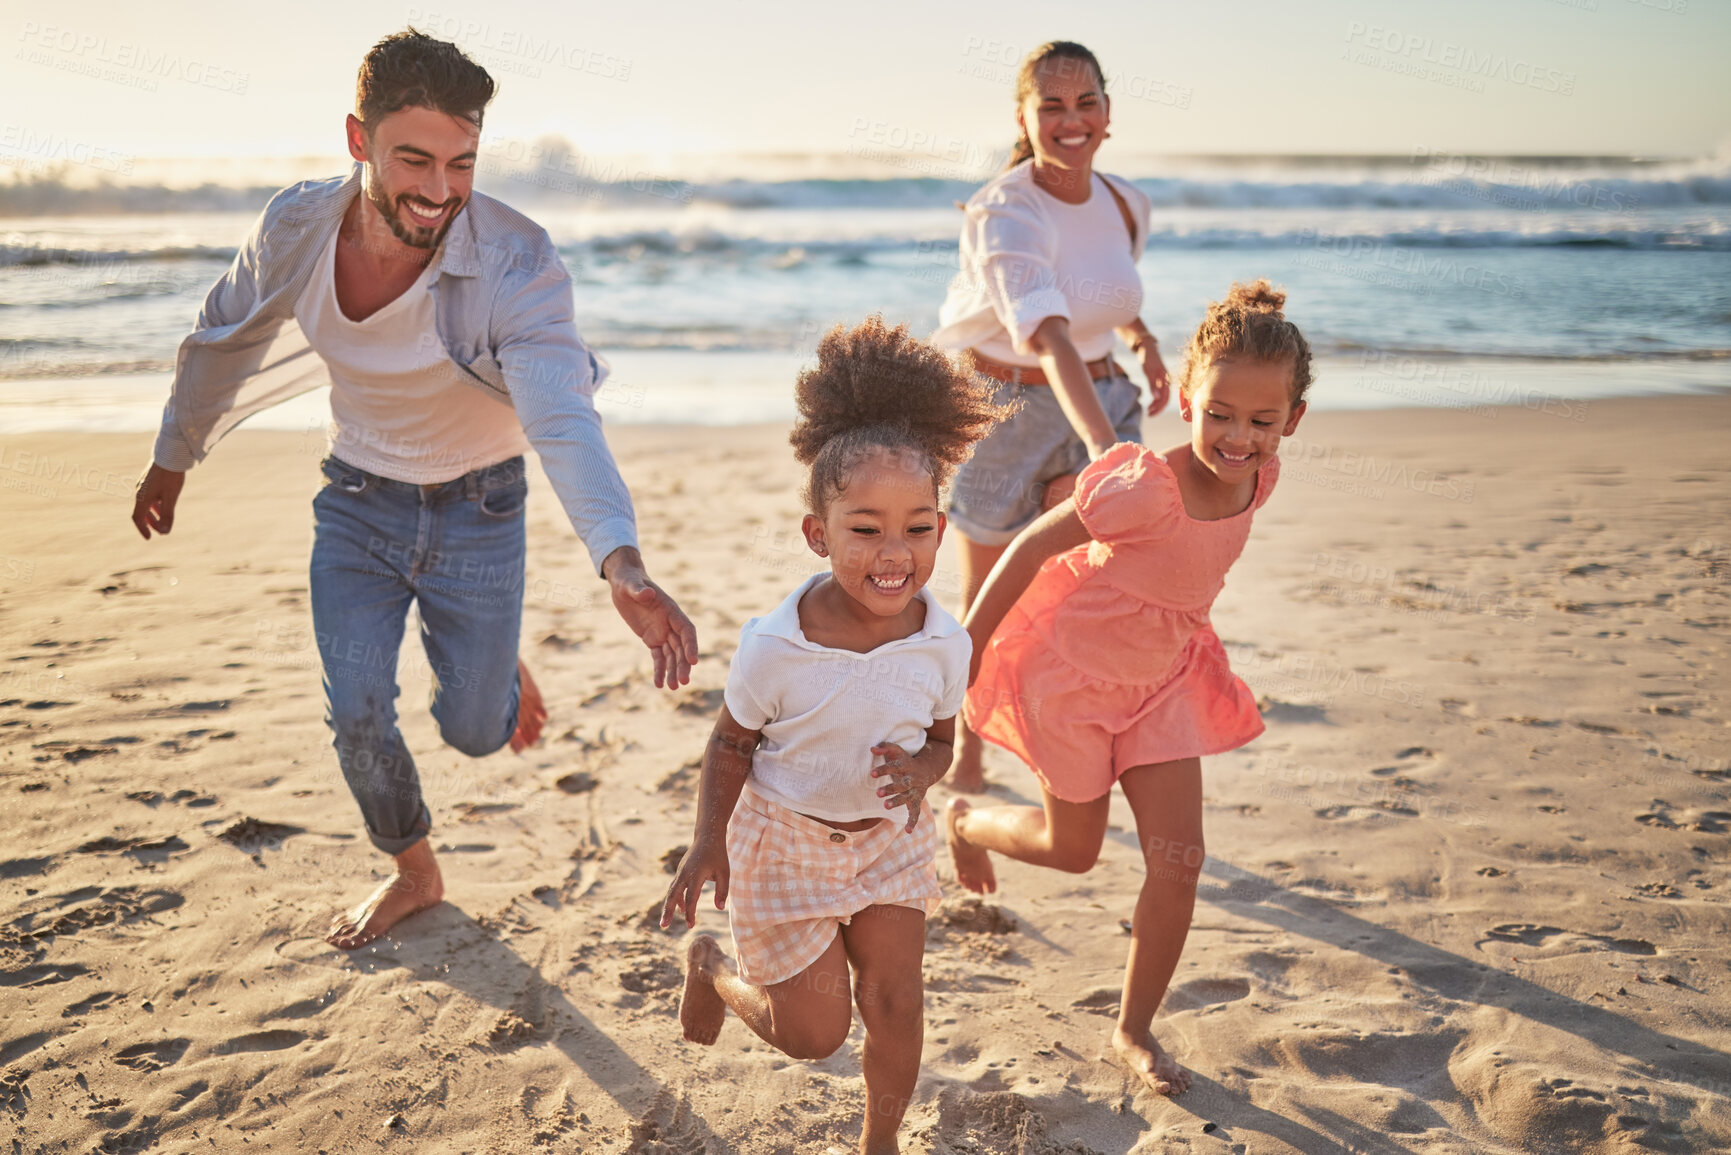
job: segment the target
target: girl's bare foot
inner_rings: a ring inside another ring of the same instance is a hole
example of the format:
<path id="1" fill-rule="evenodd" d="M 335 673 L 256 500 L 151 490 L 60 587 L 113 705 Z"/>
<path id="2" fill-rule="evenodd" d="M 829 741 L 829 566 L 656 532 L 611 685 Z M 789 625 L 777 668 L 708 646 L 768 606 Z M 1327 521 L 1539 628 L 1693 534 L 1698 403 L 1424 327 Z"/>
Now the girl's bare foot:
<path id="1" fill-rule="evenodd" d="M 693 937 L 687 949 L 687 967 L 685 984 L 679 1008 L 679 1015 L 685 1039 L 704 1045 L 715 1044 L 725 1019 L 726 1005 L 715 988 L 716 975 L 732 971 L 732 964 L 713 938 L 705 933 Z"/>
<path id="2" fill-rule="evenodd" d="M 526 665 L 520 659 L 518 666 L 520 685 L 518 725 L 509 742 L 512 753 L 519 753 L 535 744 L 548 717 L 542 696 Z"/>
<path id="3" fill-rule="evenodd" d="M 352 950 L 375 940 L 399 922 L 442 901 L 442 878 L 429 844 L 424 838 L 396 857 L 394 875 L 358 905 L 334 917 L 324 941 L 341 949 Z"/>
<path id="4" fill-rule="evenodd" d="M 967 842 L 960 833 L 959 826 L 962 819 L 972 807 L 966 799 L 957 797 L 950 799 L 945 811 L 946 840 L 958 881 L 964 888 L 975 893 L 990 893 L 996 890 L 995 870 L 986 850 Z"/>
<path id="5" fill-rule="evenodd" d="M 1112 1045 L 1120 1061 L 1156 1093 L 1164 1095 L 1180 1094 L 1190 1087 L 1191 1077 L 1175 1060 L 1162 1049 L 1149 1031 L 1133 1032 L 1120 1027 L 1113 1032 Z"/>

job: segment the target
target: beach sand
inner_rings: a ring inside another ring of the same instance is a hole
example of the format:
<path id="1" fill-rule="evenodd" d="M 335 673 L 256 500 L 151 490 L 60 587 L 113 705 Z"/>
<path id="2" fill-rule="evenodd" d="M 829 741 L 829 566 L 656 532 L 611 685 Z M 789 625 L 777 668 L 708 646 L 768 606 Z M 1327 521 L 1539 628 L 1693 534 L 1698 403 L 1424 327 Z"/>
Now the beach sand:
<path id="1" fill-rule="evenodd" d="M 1111 1024 L 1142 860 L 1121 798 L 1099 865 L 1080 876 L 999 862 L 1001 890 L 981 906 L 954 888 L 929 932 L 926 1063 L 902 1136 L 910 1152 L 1681 1152 L 1731 1148 L 1731 756 L 1726 674 L 1731 606 L 1731 397 L 1703 395 L 1475 413 L 1415 410 L 1311 415 L 1213 615 L 1238 670 L 1262 696 L 1269 731 L 1246 749 L 1205 762 L 1208 857 L 1189 943 L 1155 1030 L 1196 1076 L 1188 1095 L 1158 1099 L 1098 1058 Z M 731 1020 L 713 1049 L 683 1043 L 676 1018 L 682 934 L 656 929 L 656 911 L 692 822 L 696 771 L 739 630 L 818 565 L 798 539 L 798 473 L 780 428 L 631 427 L 610 434 L 636 498 L 648 565 L 697 622 L 704 651 L 690 688 L 660 692 L 541 478 L 532 495 L 523 652 L 546 692 L 552 718 L 539 748 L 474 761 L 440 745 L 426 711 L 425 661 L 410 641 L 400 705 L 432 809 L 448 902 L 351 955 L 320 941 L 329 917 L 385 877 L 329 750 L 306 588 L 318 439 L 241 430 L 191 474 L 172 537 L 142 543 L 126 519 L 149 436 L 40 434 L 0 441 L 0 800 L 0 1134 L 18 1151 L 817 1152 L 852 1149 L 862 1110 L 858 1034 L 825 1062 L 790 1062 Z M 996 750 L 987 767 L 998 800 L 1033 800 L 1032 776 Z M 1147 432 L 1159 449 L 1183 439 L 1181 423 L 1164 414 Z M 956 582 L 948 548 L 933 587 L 953 606 Z M 700 925 L 729 940 L 707 898 Z"/>

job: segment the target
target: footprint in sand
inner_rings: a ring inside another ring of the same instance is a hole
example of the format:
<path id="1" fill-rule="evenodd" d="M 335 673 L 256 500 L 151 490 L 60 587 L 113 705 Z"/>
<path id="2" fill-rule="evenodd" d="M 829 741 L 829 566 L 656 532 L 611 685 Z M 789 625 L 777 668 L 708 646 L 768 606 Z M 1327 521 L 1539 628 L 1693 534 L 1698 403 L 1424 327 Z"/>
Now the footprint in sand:
<path id="1" fill-rule="evenodd" d="M 46 751 L 45 758 L 50 759 L 56 754 L 64 761 L 75 764 L 92 758 L 119 753 L 117 747 L 104 745 L 94 746 L 79 744 L 64 740 L 58 740 L 34 744 L 33 749 Z"/>
<path id="2" fill-rule="evenodd" d="M 688 1099 L 682 1091 L 677 1099 L 665 1086 L 659 1091 L 643 1115 L 632 1123 L 624 1155 L 702 1155 L 710 1149 L 700 1124 L 693 1115 Z"/>
<path id="3" fill-rule="evenodd" d="M 87 967 L 76 963 L 53 963 L 12 967 L 0 965 L 0 987 L 30 988 L 50 985 L 68 981 L 90 972 Z"/>
<path id="4" fill-rule="evenodd" d="M 160 1070 L 178 1062 L 190 1045 L 191 1039 L 174 1038 L 132 1045 L 114 1053 L 113 1062 L 134 1070 L 147 1072 Z"/>
<path id="5" fill-rule="evenodd" d="M 1183 1011 L 1217 1007 L 1246 998 L 1250 992 L 1250 982 L 1242 978 L 1212 978 L 1194 980 L 1173 988 L 1168 994 L 1163 1005 L 1168 1011 Z"/>
<path id="6" fill-rule="evenodd" d="M 216 835 L 218 839 L 255 856 L 263 849 L 280 849 L 284 841 L 291 836 L 305 833 L 305 828 L 284 824 L 260 820 L 247 816 L 229 825 Z"/>
<path id="7" fill-rule="evenodd" d="M 172 854 L 191 849 L 177 834 L 158 837 L 142 836 L 126 838 L 110 836 L 86 842 L 74 848 L 74 853 L 85 854 L 126 854 L 144 861 L 165 862 Z"/>
<path id="8" fill-rule="evenodd" d="M 1094 990 L 1072 1002 L 1070 1007 L 1093 1013 L 1112 1017 L 1116 1017 L 1121 999 L 1121 992 L 1118 988 L 1102 987 Z"/>
<path id="9" fill-rule="evenodd" d="M 1257 708 L 1263 717 L 1271 722 L 1297 724 L 1319 724 L 1328 722 L 1325 706 L 1294 703 L 1264 696 L 1257 701 Z"/>
<path id="10" fill-rule="evenodd" d="M 106 890 L 92 886 L 60 896 L 55 907 L 30 913 L 10 923 L 11 932 L 18 940 L 27 942 L 74 935 L 86 930 L 102 927 L 118 927 L 149 916 L 177 909 L 186 901 L 179 893 L 166 890 L 139 891 L 136 887 L 123 887 Z"/>
<path id="11" fill-rule="evenodd" d="M 459 821 L 466 822 L 480 821 L 491 815 L 503 813 L 520 808 L 517 803 L 489 803 L 459 802 L 452 805 L 458 816 Z"/>
<path id="12" fill-rule="evenodd" d="M 1561 957 L 1601 949 L 1626 954 L 1649 957 L 1658 955 L 1659 951 L 1652 943 L 1644 939 L 1624 938 L 1570 931 L 1552 926 L 1518 923 L 1497 926 L 1483 932 L 1485 936 L 1474 945 L 1483 952 L 1490 943 L 1507 943 L 1535 949 L 1536 953 L 1521 953 L 1523 961 Z"/>
<path id="13" fill-rule="evenodd" d="M 41 856 L 0 861 L 0 879 L 8 879 L 39 876 L 49 873 L 58 866 L 58 859 L 54 856 Z"/>
<path id="14" fill-rule="evenodd" d="M 954 1084 L 940 1087 L 936 1097 L 935 1150 L 1025 1152 L 1029 1155 L 1060 1155 L 1065 1152 L 1093 1152 L 1078 1141 L 1060 1143 L 1049 1137 L 1046 1117 L 1029 1101 L 1015 1092 L 1004 1090 L 977 1092 Z"/>
<path id="15" fill-rule="evenodd" d="M 97 993 L 63 1008 L 61 1018 L 80 1017 L 108 1006 L 121 997 L 118 993 L 105 991 Z"/>
<path id="16" fill-rule="evenodd" d="M 263 1052 L 283 1050 L 297 1045 L 310 1037 L 302 1032 L 280 1028 L 245 1034 L 218 1044 L 212 1050 L 213 1054 L 223 1055 L 240 1053 Z"/>

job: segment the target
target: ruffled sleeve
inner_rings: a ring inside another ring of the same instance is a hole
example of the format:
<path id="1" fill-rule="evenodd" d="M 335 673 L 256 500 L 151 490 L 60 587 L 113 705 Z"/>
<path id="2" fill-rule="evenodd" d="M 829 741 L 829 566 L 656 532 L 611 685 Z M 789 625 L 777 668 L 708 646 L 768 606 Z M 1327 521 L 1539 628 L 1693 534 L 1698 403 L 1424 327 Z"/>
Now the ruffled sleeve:
<path id="1" fill-rule="evenodd" d="M 1074 497 L 1079 515 L 1090 536 L 1098 542 L 1109 543 L 1157 540 L 1170 534 L 1181 511 L 1181 496 L 1170 468 L 1147 447 L 1131 442 L 1118 443 L 1080 472 Z"/>
<path id="2" fill-rule="evenodd" d="M 1280 471 L 1280 459 L 1276 456 L 1272 456 L 1260 467 L 1257 491 L 1253 504 L 1253 509 L 1259 509 L 1267 502 L 1275 487 Z"/>
<path id="3" fill-rule="evenodd" d="M 1057 238 L 1048 221 L 1032 202 L 1011 185 L 969 203 L 962 241 L 963 273 L 986 300 L 1019 353 L 1032 353 L 1027 343 L 1041 322 L 1051 316 L 1070 318 L 1069 304 L 1057 284 L 1055 269 Z"/>

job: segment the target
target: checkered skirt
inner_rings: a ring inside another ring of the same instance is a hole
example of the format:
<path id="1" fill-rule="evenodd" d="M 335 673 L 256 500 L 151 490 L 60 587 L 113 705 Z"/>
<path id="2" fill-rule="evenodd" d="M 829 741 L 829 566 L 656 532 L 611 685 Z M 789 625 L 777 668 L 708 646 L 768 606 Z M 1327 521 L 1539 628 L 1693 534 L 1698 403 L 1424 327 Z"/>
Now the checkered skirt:
<path id="1" fill-rule="evenodd" d="M 910 907 L 929 917 L 942 901 L 934 864 L 939 839 L 930 806 L 923 806 L 915 831 L 906 832 L 903 810 L 859 832 L 839 831 L 754 792 L 748 783 L 729 822 L 727 846 L 730 875 L 728 912 L 741 978 L 765 986 L 797 976 L 818 959 L 854 914 L 876 904 Z"/>

